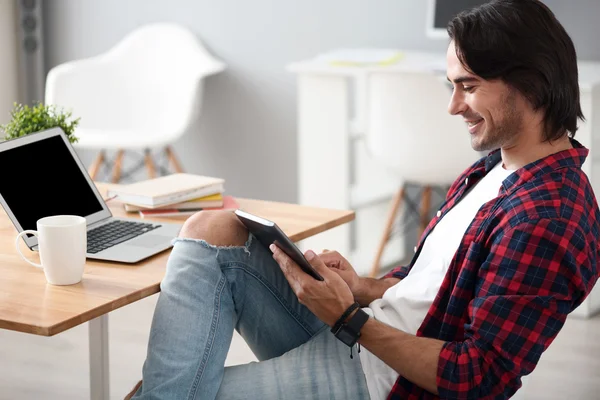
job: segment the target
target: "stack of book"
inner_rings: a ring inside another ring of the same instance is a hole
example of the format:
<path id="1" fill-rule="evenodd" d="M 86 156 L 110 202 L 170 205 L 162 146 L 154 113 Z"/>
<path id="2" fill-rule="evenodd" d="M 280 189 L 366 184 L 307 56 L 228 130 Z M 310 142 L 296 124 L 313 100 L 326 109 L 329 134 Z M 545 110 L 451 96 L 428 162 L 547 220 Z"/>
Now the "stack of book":
<path id="1" fill-rule="evenodd" d="M 138 214 L 143 218 L 150 217 L 172 217 L 187 216 L 204 209 L 235 209 L 239 206 L 233 197 L 224 195 L 224 179 L 184 173 L 179 173 L 126 185 L 122 185 L 108 191 L 108 198 L 115 197 L 124 204 L 125 211 Z"/>

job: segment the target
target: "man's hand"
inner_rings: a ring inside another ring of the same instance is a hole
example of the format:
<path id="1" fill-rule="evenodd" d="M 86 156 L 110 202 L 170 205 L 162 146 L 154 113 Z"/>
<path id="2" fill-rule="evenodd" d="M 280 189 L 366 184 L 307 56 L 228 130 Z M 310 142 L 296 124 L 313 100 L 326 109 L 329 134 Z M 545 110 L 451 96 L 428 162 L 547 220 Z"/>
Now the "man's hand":
<path id="1" fill-rule="evenodd" d="M 346 282 L 337 274 L 330 270 L 316 254 L 310 250 L 305 253 L 306 259 L 324 279 L 324 281 L 318 281 L 306 273 L 290 258 L 274 244 L 269 247 L 273 253 L 273 257 L 277 262 L 281 268 L 292 289 L 297 296 L 300 303 L 304 305 L 314 313 L 319 319 L 330 326 L 334 325 L 348 307 L 354 303 L 354 298 Z"/>
<path id="2" fill-rule="evenodd" d="M 324 250 L 319 256 L 323 263 L 342 278 L 346 283 L 354 296 L 359 292 L 360 278 L 352 266 L 339 252 L 335 251 Z"/>
<path id="3" fill-rule="evenodd" d="M 366 307 L 374 300 L 382 297 L 386 290 L 400 281 L 400 279 L 396 278 L 375 279 L 360 277 L 349 262 L 341 255 L 336 251 L 330 251 L 325 249 L 319 256 L 324 263 L 333 271 L 339 275 L 348 285 L 356 301 L 362 306 Z"/>

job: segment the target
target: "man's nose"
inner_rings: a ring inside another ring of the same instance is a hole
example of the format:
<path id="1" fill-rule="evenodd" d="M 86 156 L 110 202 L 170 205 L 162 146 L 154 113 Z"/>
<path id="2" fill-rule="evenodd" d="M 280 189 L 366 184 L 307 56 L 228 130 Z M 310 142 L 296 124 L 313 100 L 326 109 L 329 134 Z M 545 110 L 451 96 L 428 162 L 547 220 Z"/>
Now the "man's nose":
<path id="1" fill-rule="evenodd" d="M 461 114 L 465 112 L 467 108 L 466 104 L 462 95 L 455 90 L 454 90 L 450 99 L 448 107 L 448 112 L 452 115 L 457 115 Z"/>

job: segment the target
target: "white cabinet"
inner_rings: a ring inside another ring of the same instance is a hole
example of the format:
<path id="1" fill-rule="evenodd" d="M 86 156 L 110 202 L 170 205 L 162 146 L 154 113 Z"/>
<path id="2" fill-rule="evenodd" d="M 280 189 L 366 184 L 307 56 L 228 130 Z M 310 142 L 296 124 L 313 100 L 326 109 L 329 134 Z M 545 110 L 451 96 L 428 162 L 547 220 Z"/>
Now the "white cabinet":
<path id="1" fill-rule="evenodd" d="M 367 274 L 371 266 L 386 218 L 390 199 L 396 187 L 391 176 L 367 156 L 361 141 L 352 137 L 349 127 L 352 116 L 350 112 L 349 80 L 346 76 L 314 74 L 300 74 L 298 78 L 298 152 L 299 204 L 342 209 L 353 209 L 356 213 L 355 221 L 322 233 L 298 243 L 303 250 L 310 248 L 318 252 L 325 248 L 338 251 L 352 263 L 360 274 Z M 396 263 L 404 257 L 404 244 L 399 236 L 389 243 L 382 264 Z"/>

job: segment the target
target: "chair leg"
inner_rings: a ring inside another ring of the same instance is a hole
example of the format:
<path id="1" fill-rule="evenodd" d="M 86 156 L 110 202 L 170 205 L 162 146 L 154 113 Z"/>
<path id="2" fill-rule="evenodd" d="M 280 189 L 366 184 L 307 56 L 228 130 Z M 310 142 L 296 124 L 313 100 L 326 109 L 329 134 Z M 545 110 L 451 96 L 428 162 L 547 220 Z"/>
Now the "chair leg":
<path id="1" fill-rule="evenodd" d="M 139 388 L 142 384 L 142 383 L 141 379 L 130 392 L 125 396 L 124 400 L 130 400 L 135 394 Z"/>
<path id="2" fill-rule="evenodd" d="M 420 227 L 418 236 L 417 241 L 419 241 L 429 222 L 429 212 L 431 204 L 431 200 L 432 186 L 425 186 L 423 189 L 421 202 L 420 221 Z"/>
<path id="3" fill-rule="evenodd" d="M 372 265 L 370 273 L 370 277 L 375 278 L 379 271 L 381 259 L 386 246 L 389 240 L 390 235 L 396 218 L 397 213 L 401 205 L 404 195 L 404 186 L 398 190 L 393 198 L 391 207 L 389 210 L 388 216 L 384 230 L 374 261 Z"/>
<path id="4" fill-rule="evenodd" d="M 151 178 L 155 178 L 156 176 L 156 171 L 152 157 L 151 151 L 148 149 L 146 149 L 145 154 L 145 164 L 148 172 L 148 176 Z"/>
<path id="5" fill-rule="evenodd" d="M 175 155 L 175 154 L 171 146 L 167 146 L 165 150 L 165 151 L 167 155 L 168 159 L 177 173 L 181 173 L 183 172 L 183 168 L 182 168 L 180 163 Z"/>
<path id="6" fill-rule="evenodd" d="M 105 159 L 105 154 L 104 150 L 100 150 L 96 157 L 90 166 L 88 170 L 88 172 L 93 182 L 96 178 L 99 170 Z"/>
<path id="7" fill-rule="evenodd" d="M 117 152 L 117 154 L 113 165 L 112 180 L 113 183 L 118 183 L 121 177 L 122 167 L 122 163 L 124 155 L 124 150 L 120 149 Z"/>

